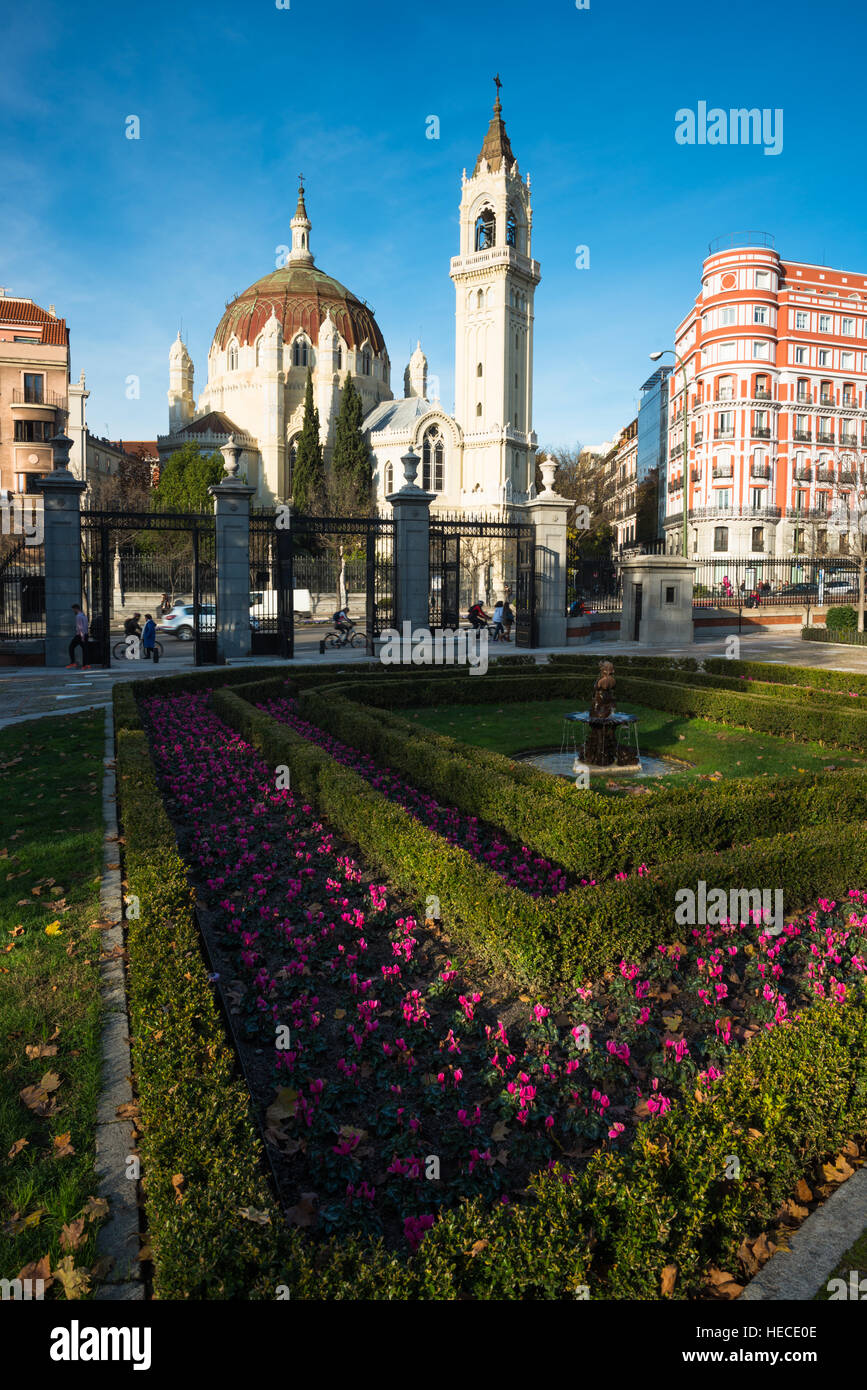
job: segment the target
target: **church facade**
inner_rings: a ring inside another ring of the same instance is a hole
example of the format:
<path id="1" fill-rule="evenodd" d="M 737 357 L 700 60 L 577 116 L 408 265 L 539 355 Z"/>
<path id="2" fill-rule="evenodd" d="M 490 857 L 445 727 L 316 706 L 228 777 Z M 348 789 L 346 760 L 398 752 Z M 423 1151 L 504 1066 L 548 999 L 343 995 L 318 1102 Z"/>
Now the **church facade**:
<path id="1" fill-rule="evenodd" d="M 537 440 L 532 426 L 534 293 L 541 274 L 531 251 L 532 213 L 529 176 L 522 180 L 503 120 L 498 87 L 492 118 L 471 176 L 464 169 L 460 210 L 460 246 L 449 267 L 456 297 L 455 406 L 451 416 L 428 393 L 428 363 L 419 343 L 405 371 L 403 397 L 395 400 L 391 387 L 391 365 L 383 335 L 368 304 L 316 267 L 310 245 L 310 222 L 301 185 L 286 261 L 227 305 L 209 350 L 206 388 L 195 402 L 193 363 L 179 335 L 170 352 L 169 433 L 157 439 L 161 462 L 190 439 L 211 453 L 233 438 L 241 447 L 240 470 L 256 488 L 256 506 L 291 500 L 294 455 L 302 424 L 307 371 L 311 370 L 326 464 L 330 460 L 341 391 L 348 371 L 363 401 L 365 434 L 370 444 L 376 505 L 388 513 L 387 495 L 404 485 L 400 458 L 411 446 L 422 459 L 417 482 L 435 495 L 433 510 L 476 510 L 524 500 L 533 481 Z"/>

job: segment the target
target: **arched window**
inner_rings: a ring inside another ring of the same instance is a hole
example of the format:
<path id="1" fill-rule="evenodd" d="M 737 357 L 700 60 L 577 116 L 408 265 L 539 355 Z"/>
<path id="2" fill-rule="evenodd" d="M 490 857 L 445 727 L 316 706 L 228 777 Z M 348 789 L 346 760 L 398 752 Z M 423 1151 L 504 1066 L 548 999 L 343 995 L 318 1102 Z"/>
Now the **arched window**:
<path id="1" fill-rule="evenodd" d="M 233 341 L 229 346 L 228 355 L 228 371 L 234 371 L 238 369 L 238 347 L 237 343 Z"/>
<path id="2" fill-rule="evenodd" d="M 506 231 L 506 244 L 517 248 L 517 226 L 514 214 L 510 209 L 507 220 Z"/>
<path id="3" fill-rule="evenodd" d="M 481 417 L 483 412 L 482 410 L 482 406 L 481 402 L 477 403 L 476 412 L 477 417 Z"/>
<path id="4" fill-rule="evenodd" d="M 385 494 L 386 496 L 392 493 L 394 489 L 393 482 L 393 466 L 390 462 L 386 465 L 384 479 Z"/>
<path id="5" fill-rule="evenodd" d="M 444 446 L 437 426 L 431 426 L 426 433 L 423 441 L 422 458 L 422 486 L 425 491 L 434 492 L 442 492 L 444 487 Z"/>
<path id="6" fill-rule="evenodd" d="M 477 366 L 477 377 L 480 378 L 483 376 L 483 365 L 480 361 Z"/>
<path id="7" fill-rule="evenodd" d="M 288 491 L 290 496 L 292 491 L 292 484 L 297 456 L 298 438 L 300 437 L 297 434 L 290 439 L 288 447 L 289 479 Z"/>
<path id="8" fill-rule="evenodd" d="M 307 367 L 310 363 L 310 345 L 306 338 L 298 336 L 295 340 L 293 346 L 293 365 L 296 367 Z"/>
<path id="9" fill-rule="evenodd" d="M 477 251 L 493 247 L 495 243 L 495 216 L 492 208 L 486 207 L 480 212 L 475 225 L 475 250 Z"/>
<path id="10" fill-rule="evenodd" d="M 482 309 L 484 306 L 484 291 L 480 289 L 477 291 L 476 304 L 477 309 Z"/>
<path id="11" fill-rule="evenodd" d="M 369 349 L 365 348 L 362 353 L 361 360 L 361 370 L 363 375 L 370 375 L 371 371 L 371 354 Z"/>
<path id="12" fill-rule="evenodd" d="M 258 367 L 261 363 L 261 337 L 256 339 L 255 348 L 255 365 Z"/>
<path id="13" fill-rule="evenodd" d="M 342 369 L 344 364 L 344 357 L 342 344 L 339 344 L 337 350 L 337 365 L 338 369 Z"/>

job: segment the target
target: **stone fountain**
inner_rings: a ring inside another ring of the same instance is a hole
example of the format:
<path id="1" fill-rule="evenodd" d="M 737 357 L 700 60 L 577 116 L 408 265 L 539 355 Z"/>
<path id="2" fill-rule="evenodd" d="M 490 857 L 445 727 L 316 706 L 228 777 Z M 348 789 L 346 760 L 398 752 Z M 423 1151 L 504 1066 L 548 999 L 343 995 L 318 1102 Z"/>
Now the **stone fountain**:
<path id="1" fill-rule="evenodd" d="M 613 663 L 604 659 L 600 664 L 600 672 L 594 686 L 590 710 L 567 714 L 561 752 L 567 752 L 569 727 L 577 723 L 584 726 L 584 735 L 579 757 L 591 770 L 616 766 L 626 768 L 641 768 L 637 731 L 637 715 L 615 712 L 615 680 Z M 630 731 L 634 732 L 634 740 L 630 739 Z M 624 729 L 627 737 L 622 737 Z"/>

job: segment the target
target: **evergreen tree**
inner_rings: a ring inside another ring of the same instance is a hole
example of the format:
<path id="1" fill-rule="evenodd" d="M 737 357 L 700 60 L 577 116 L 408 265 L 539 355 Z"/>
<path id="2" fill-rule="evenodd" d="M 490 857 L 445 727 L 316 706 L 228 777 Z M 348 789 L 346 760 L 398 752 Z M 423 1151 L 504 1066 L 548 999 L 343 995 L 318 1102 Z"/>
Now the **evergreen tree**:
<path id="1" fill-rule="evenodd" d="M 336 495 L 352 510 L 366 511 L 369 507 L 372 482 L 370 451 L 362 430 L 363 408 L 361 395 L 354 386 L 348 371 L 341 395 L 340 407 L 336 423 L 335 442 L 332 465 Z"/>
<path id="2" fill-rule="evenodd" d="M 296 459 L 292 483 L 293 504 L 296 509 L 302 512 L 308 511 L 323 495 L 325 479 L 318 410 L 314 405 L 312 371 L 308 368 L 302 430 L 298 439 Z"/>
<path id="3" fill-rule="evenodd" d="M 203 455 L 196 441 L 189 441 L 169 457 L 161 473 L 159 483 L 152 494 L 157 506 L 164 510 L 212 514 L 213 500 L 208 492 L 209 485 L 220 483 L 224 470 L 224 456 L 219 452 L 209 455 Z"/>

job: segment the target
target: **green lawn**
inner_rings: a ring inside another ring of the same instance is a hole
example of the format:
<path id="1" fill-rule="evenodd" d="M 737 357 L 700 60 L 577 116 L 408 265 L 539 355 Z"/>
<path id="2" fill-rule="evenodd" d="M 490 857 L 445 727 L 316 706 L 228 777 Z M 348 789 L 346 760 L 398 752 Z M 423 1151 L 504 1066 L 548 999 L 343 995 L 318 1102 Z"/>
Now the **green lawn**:
<path id="1" fill-rule="evenodd" d="M 100 1077 L 99 932 L 90 929 L 98 917 L 102 830 L 101 790 L 104 719 L 101 711 L 28 722 L 0 732 L 0 771 L 3 781 L 3 810 L 0 837 L 0 1277 L 16 1278 L 24 1267 L 48 1255 L 53 1272 L 66 1259 L 65 1272 L 94 1265 L 96 1221 L 86 1214 L 80 1229 L 76 1222 L 94 1193 L 94 1124 Z M 59 1274 L 46 1297 L 64 1297 L 64 1283 Z"/>
<path id="2" fill-rule="evenodd" d="M 638 734 L 640 749 L 646 755 L 672 757 L 689 765 L 665 780 L 675 782 L 701 778 L 746 777 L 859 766 L 864 764 L 864 758 L 814 743 L 801 744 L 771 735 L 736 729 L 706 720 L 670 714 L 625 702 L 617 706 L 619 711 L 639 716 Z M 574 701 L 537 701 L 510 704 L 453 706 L 407 711 L 405 717 L 458 740 L 510 755 L 531 750 L 559 750 L 565 713 L 577 708 Z"/>

